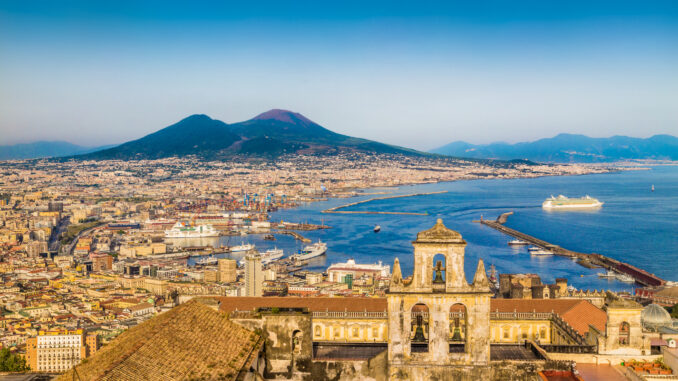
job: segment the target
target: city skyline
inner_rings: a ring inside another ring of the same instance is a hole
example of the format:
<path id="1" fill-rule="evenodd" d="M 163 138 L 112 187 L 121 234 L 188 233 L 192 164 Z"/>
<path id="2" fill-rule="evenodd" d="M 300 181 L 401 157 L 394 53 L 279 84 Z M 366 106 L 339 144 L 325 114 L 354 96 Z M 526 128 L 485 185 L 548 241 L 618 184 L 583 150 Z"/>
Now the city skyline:
<path id="1" fill-rule="evenodd" d="M 512 7 L 493 2 L 481 5 L 423 3 L 415 7 L 400 3 L 346 3 L 333 7 L 309 3 L 282 4 L 272 3 L 183 6 L 176 3 L 116 3 L 116 7 L 73 2 L 62 4 L 36 2 L 0 4 L 0 52 L 4 58 L 0 66 L 0 131 L 5 145 L 43 140 L 63 140 L 86 146 L 116 144 L 142 137 L 192 114 L 203 113 L 228 123 L 243 121 L 272 108 L 292 109 L 334 132 L 427 151 L 457 139 L 477 143 L 529 141 L 562 133 L 581 133 L 595 137 L 618 135 L 646 137 L 656 134 L 678 134 L 678 113 L 673 102 L 678 94 L 677 6 L 669 2 L 653 2 L 640 5 L 630 2 L 569 3 L 556 5 L 527 2 Z"/>

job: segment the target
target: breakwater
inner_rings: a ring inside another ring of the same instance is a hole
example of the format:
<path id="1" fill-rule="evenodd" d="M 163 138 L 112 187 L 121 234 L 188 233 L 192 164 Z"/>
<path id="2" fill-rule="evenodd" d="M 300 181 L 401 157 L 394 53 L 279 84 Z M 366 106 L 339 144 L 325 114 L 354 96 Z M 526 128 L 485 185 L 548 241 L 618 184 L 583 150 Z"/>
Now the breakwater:
<path id="1" fill-rule="evenodd" d="M 427 213 L 385 211 L 347 211 L 339 210 L 349 207 L 374 201 L 391 199 L 411 197 L 447 193 L 447 191 L 440 191 L 436 192 L 416 193 L 411 194 L 381 197 L 373 198 L 366 200 L 359 201 L 323 210 L 322 213 L 351 214 L 381 214 L 388 215 L 386 214 L 399 215 L 412 215 L 425 216 L 429 214 Z"/>
<path id="2" fill-rule="evenodd" d="M 597 266 L 620 273 L 626 274 L 632 277 L 636 283 L 646 286 L 658 286 L 667 282 L 664 279 L 632 265 L 595 253 L 582 253 L 569 250 L 511 228 L 505 226 L 504 224 L 512 212 L 508 212 L 501 215 L 494 221 L 481 218 L 478 222 L 484 225 L 511 236 L 552 252 L 556 255 L 573 258 L 577 258 L 579 263 L 587 267 L 591 265 Z"/>

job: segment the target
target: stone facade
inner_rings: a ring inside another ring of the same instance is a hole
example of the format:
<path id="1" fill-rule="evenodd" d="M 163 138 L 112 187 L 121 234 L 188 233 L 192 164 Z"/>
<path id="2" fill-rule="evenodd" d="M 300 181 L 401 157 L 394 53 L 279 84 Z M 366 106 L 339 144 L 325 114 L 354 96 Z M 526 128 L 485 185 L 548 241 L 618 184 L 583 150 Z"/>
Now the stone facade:
<path id="1" fill-rule="evenodd" d="M 641 314 L 643 307 L 638 303 L 628 300 L 617 299 L 610 301 L 606 307 L 607 319 L 605 334 L 598 337 L 598 352 L 601 354 L 622 355 L 650 355 L 650 338 L 643 333 L 641 318 Z"/>
<path id="2" fill-rule="evenodd" d="M 464 271 L 464 255 L 466 243 L 459 233 L 446 228 L 439 219 L 434 227 L 418 234 L 414 245 L 414 273 L 411 279 L 403 280 L 398 259 L 395 260 L 390 289 L 387 295 L 389 330 L 389 344 L 388 349 L 389 377 L 393 380 L 420 380 L 443 379 L 450 376 L 454 379 L 490 379 L 490 291 L 482 259 L 479 264 L 472 284 L 466 281 Z M 439 256 L 441 261 L 434 263 L 434 259 Z"/>

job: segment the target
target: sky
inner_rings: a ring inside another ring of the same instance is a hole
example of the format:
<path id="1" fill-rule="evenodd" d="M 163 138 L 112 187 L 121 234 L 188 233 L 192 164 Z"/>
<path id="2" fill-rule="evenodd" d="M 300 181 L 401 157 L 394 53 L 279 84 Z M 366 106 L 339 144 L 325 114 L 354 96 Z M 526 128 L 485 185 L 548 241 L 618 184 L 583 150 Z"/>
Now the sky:
<path id="1" fill-rule="evenodd" d="M 335 132 L 425 150 L 459 140 L 476 143 L 529 141 L 562 133 L 578 133 L 598 137 L 621 135 L 644 137 L 662 133 L 678 135 L 678 1 L 444 1 L 255 1 L 221 2 L 193 1 L 0 1 L 0 145 L 46 140 L 63 140 L 87 146 L 114 144 L 138 138 L 198 112 L 229 123 L 246 120 L 274 107 L 295 111 Z"/>

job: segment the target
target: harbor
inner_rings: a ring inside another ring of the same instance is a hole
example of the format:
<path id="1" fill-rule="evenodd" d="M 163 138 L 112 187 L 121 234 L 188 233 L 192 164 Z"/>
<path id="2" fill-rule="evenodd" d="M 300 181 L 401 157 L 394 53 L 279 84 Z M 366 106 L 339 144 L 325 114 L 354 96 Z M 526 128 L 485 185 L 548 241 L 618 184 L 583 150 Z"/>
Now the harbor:
<path id="1" fill-rule="evenodd" d="M 547 251 L 551 252 L 555 255 L 576 259 L 579 264 L 588 268 L 593 268 L 598 267 L 621 274 L 625 275 L 633 279 L 639 285 L 656 287 L 667 283 L 664 279 L 639 268 L 624 262 L 613 259 L 597 253 L 583 253 L 569 250 L 519 231 L 505 226 L 507 219 L 513 212 L 502 213 L 495 221 L 482 219 L 474 221 L 520 240 Z"/>

